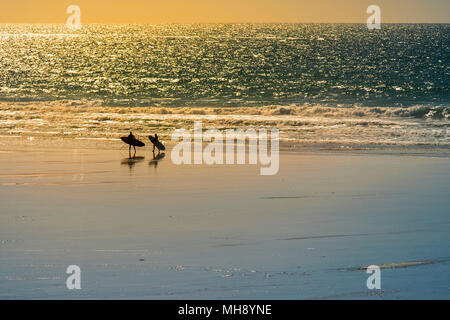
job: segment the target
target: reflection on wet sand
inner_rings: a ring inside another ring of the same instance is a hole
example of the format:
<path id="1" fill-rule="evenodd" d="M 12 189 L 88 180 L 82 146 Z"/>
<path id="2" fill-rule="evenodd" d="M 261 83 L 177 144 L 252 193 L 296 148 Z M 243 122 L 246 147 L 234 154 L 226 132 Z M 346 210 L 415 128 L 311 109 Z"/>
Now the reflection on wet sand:
<path id="1" fill-rule="evenodd" d="M 146 158 L 143 156 L 136 156 L 138 157 L 124 158 L 121 162 L 121 164 L 124 165 L 128 165 L 131 170 L 136 164 L 137 163 L 142 161 Z"/>
<path id="2" fill-rule="evenodd" d="M 151 166 L 153 165 L 156 168 L 158 164 L 158 162 L 164 159 L 165 157 L 165 153 L 163 152 L 164 153 L 159 153 L 155 155 L 155 153 L 153 153 L 153 158 L 149 163 L 150 167 Z"/>

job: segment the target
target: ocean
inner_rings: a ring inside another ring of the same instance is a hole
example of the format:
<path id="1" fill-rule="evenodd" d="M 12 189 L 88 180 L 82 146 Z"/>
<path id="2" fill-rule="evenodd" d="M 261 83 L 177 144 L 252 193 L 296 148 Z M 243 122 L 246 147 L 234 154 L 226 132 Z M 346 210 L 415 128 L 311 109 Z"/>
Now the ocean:
<path id="1" fill-rule="evenodd" d="M 80 137 L 111 137 L 133 128 L 146 132 L 158 131 L 168 136 L 173 128 L 188 125 L 195 119 L 208 116 L 212 126 L 222 128 L 244 126 L 277 126 L 282 132 L 281 139 L 308 143 L 379 144 L 450 145 L 448 130 L 450 109 L 450 24 L 384 24 L 381 30 L 368 30 L 365 24 L 210 24 L 188 25 L 85 25 L 81 30 L 71 31 L 64 25 L 11 25 L 0 25 L 0 134 L 13 135 L 58 135 Z"/>

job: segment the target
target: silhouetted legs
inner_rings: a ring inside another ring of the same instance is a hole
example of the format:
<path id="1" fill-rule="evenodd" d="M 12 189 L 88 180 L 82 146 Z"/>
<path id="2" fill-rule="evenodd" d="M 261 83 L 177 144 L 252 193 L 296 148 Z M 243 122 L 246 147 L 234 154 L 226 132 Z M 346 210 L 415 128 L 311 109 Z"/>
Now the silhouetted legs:
<path id="1" fill-rule="evenodd" d="M 153 150 L 152 151 L 154 156 L 155 150 L 155 145 L 153 145 Z M 160 149 L 157 148 L 158 152 L 159 155 L 160 153 Z"/>
<path id="2" fill-rule="evenodd" d="M 129 158 L 131 159 L 132 158 L 131 155 L 131 145 L 129 145 Z M 135 146 L 133 146 L 134 150 L 133 158 L 134 158 L 136 154 L 136 150 Z"/>

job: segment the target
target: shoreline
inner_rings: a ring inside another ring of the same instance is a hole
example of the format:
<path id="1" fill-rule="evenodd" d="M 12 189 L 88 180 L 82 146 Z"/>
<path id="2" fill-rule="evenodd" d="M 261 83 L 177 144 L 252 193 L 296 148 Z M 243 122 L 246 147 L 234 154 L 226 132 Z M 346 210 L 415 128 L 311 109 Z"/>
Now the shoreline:
<path id="1" fill-rule="evenodd" d="M 414 156 L 435 157 L 450 158 L 450 147 L 427 145 L 369 145 L 329 143 L 319 144 L 315 143 L 307 144 L 285 142 L 281 141 L 279 144 L 279 153 L 292 154 L 360 154 Z M 5 136 L 0 135 L 0 150 L 5 151 L 16 151 L 22 149 L 32 148 L 48 150 L 55 149 L 82 149 L 115 150 L 123 152 L 129 149 L 119 138 L 96 138 L 92 137 L 72 138 L 54 137 L 40 138 L 34 138 L 19 136 Z M 137 154 L 147 153 L 151 153 L 151 143 L 143 139 L 147 145 L 142 148 L 137 148 Z M 167 148 L 165 152 L 168 154 L 177 143 L 173 141 L 166 141 L 162 140 Z M 209 142 L 203 142 L 203 148 L 209 144 Z M 224 140 L 223 145 L 224 151 L 227 144 Z M 246 151 L 248 151 L 248 140 L 246 143 Z"/>

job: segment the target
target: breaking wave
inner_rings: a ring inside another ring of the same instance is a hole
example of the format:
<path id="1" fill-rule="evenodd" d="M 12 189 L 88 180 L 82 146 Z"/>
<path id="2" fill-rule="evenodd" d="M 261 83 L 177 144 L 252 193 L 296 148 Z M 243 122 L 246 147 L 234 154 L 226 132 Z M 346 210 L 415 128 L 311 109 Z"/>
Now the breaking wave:
<path id="1" fill-rule="evenodd" d="M 326 144 L 343 146 L 348 145 L 429 146 L 450 147 L 449 122 L 450 108 L 445 106 L 416 106 L 405 108 L 379 107 L 334 107 L 322 105 L 244 107 L 222 108 L 208 107 L 113 107 L 103 105 L 100 101 L 78 100 L 66 100 L 62 101 L 22 103 L 0 103 L 0 135 L 28 138 L 46 138 L 99 139 L 114 140 L 131 130 L 138 135 L 143 136 L 157 132 L 164 139 L 170 140 L 172 132 L 178 128 L 192 129 L 194 121 L 202 121 L 204 129 L 215 128 L 220 130 L 257 128 L 280 129 L 280 141 L 304 145 Z"/>
<path id="2" fill-rule="evenodd" d="M 450 120 L 450 106 L 434 106 L 420 105 L 408 107 L 367 107 L 363 106 L 341 107 L 309 104 L 285 106 L 272 105 L 268 106 L 252 107 L 247 106 L 243 107 L 163 107 L 144 106 L 134 107 L 105 106 L 103 102 L 99 100 L 65 100 L 63 101 L 35 102 L 20 102 L 14 103 L 8 102 L 0 103 L 1 110 L 6 111 L 11 110 L 22 111 L 26 110 L 35 111 L 43 110 L 44 111 L 67 112 L 99 112 L 125 114 L 132 113 L 178 115 L 244 115 L 267 116 L 341 117 L 368 118 L 408 118 Z"/>

